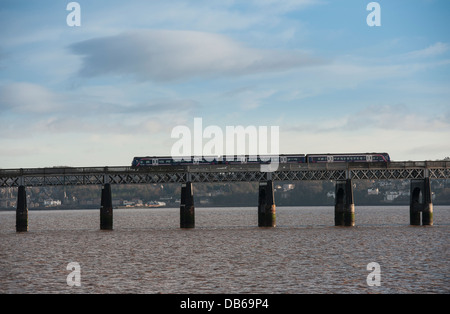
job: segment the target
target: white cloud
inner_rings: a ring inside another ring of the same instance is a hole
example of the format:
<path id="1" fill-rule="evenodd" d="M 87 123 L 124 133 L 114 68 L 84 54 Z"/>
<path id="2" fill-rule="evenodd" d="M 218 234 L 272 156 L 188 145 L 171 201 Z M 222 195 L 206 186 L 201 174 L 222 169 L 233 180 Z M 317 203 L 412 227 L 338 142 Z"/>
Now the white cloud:
<path id="1" fill-rule="evenodd" d="M 24 82 L 19 82 L 15 83 L 11 83 L 6 85 L 0 86 L 0 110 L 10 110 L 14 112 L 29 113 L 43 113 L 61 109 L 60 98 L 45 87 L 35 84 Z"/>
<path id="2" fill-rule="evenodd" d="M 89 19 L 89 30 L 102 30 L 102 35 L 111 34 L 111 29 L 115 32 L 120 29 L 152 28 L 159 29 L 185 29 L 218 33 L 231 32 L 238 36 L 238 31 L 259 30 L 281 25 L 292 19 L 285 14 L 290 13 L 312 6 L 324 3 L 324 0 L 244 0 L 240 1 L 230 0 L 197 0 L 193 1 L 185 0 L 157 1 L 135 0 L 131 6 L 128 2 L 111 1 L 110 5 L 102 7 L 102 14 Z M 86 10 L 84 14 L 90 14 Z"/>
<path id="3" fill-rule="evenodd" d="M 207 78 L 214 77 L 251 75 L 257 73 L 285 71 L 294 68 L 302 67 L 320 63 L 318 59 L 300 52 L 288 52 L 252 49 L 223 35 L 202 32 L 159 30 L 140 30 L 124 33 L 116 36 L 93 39 L 78 43 L 71 46 L 72 51 L 83 57 L 83 64 L 80 70 L 80 75 L 87 77 L 110 75 L 131 75 L 143 80 L 166 81 L 199 77 Z"/>
<path id="4" fill-rule="evenodd" d="M 404 130 L 397 128 L 387 128 L 369 127 L 365 129 L 338 128 L 324 132 L 314 132 L 314 124 L 310 127 L 303 130 L 290 128 L 288 129 L 284 128 L 280 129 L 280 149 L 281 153 L 320 153 L 377 152 L 388 152 L 394 161 L 415 160 L 426 160 L 442 158 L 450 154 L 450 144 L 447 143 L 450 136 L 450 130 L 436 132 L 431 128 L 427 130 L 425 127 L 415 130 Z"/>
<path id="5" fill-rule="evenodd" d="M 423 113 L 410 106 L 401 104 L 397 105 L 371 105 L 353 113 L 344 113 L 340 116 L 319 120 L 313 123 L 308 123 L 304 122 L 294 126 L 292 125 L 285 129 L 305 133 L 324 134 L 338 132 L 356 132 L 362 135 L 367 132 L 369 133 L 376 130 L 411 132 L 441 133 L 450 132 L 450 111 L 444 112 L 438 115 L 431 113 Z"/>
<path id="6" fill-rule="evenodd" d="M 274 12 L 279 13 L 291 12 L 297 10 L 302 9 L 309 6 L 323 3 L 325 1 L 319 0 L 252 0 L 251 3 L 255 6 L 263 7 L 270 10 L 273 14 Z"/>
<path id="7" fill-rule="evenodd" d="M 409 105 L 388 105 L 376 106 L 368 106 L 357 112 L 330 119 L 319 119 L 313 122 L 303 120 L 293 124 L 284 123 L 284 127 L 280 129 L 281 146 L 280 150 L 284 153 L 292 153 L 292 147 L 299 148 L 301 143 L 302 152 L 310 153 L 341 152 L 388 152 L 394 160 L 425 160 L 443 158 L 450 153 L 450 145 L 448 141 L 450 137 L 450 111 L 443 112 L 439 115 L 417 111 Z"/>
<path id="8" fill-rule="evenodd" d="M 352 128 L 357 129 L 372 128 L 388 130 L 398 130 L 414 132 L 450 132 L 450 121 L 443 115 L 436 116 L 419 112 L 405 105 L 389 105 L 378 106 L 372 105 L 349 117 L 345 128 Z M 450 114 L 448 111 L 447 116 Z"/>
<path id="9" fill-rule="evenodd" d="M 438 42 L 426 48 L 410 52 L 405 54 L 404 57 L 409 58 L 428 58 L 438 56 L 443 54 L 448 51 L 449 51 L 450 47 L 450 45 L 446 43 Z"/>
<path id="10" fill-rule="evenodd" d="M 262 104 L 265 101 L 278 92 L 276 90 L 268 88 L 262 88 L 250 87 L 248 86 L 239 88 L 226 92 L 221 95 L 227 103 L 233 104 L 245 111 L 259 108 Z M 229 106 L 231 109 L 232 105 Z"/>
<path id="11" fill-rule="evenodd" d="M 22 82 L 8 83 L 0 86 L 0 131 L 3 139 L 25 138 L 37 136 L 42 143 L 42 137 L 54 134 L 78 134 L 81 138 L 89 133 L 116 136 L 123 134 L 129 136 L 163 133 L 169 134 L 174 124 L 184 123 L 186 118 L 201 107 L 196 101 L 188 99 L 170 97 L 168 98 L 142 97 L 138 99 L 126 98 L 137 89 L 128 90 L 124 88 L 119 92 L 114 93 L 107 87 L 91 87 L 73 91 L 60 91 L 56 92 L 40 85 Z"/>

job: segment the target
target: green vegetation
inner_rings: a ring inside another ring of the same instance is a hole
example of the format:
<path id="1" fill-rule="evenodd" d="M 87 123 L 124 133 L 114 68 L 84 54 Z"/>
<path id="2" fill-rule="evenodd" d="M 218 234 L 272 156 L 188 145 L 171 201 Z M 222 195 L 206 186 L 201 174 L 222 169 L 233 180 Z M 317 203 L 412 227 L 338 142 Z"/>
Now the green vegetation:
<path id="1" fill-rule="evenodd" d="M 194 196 L 196 207 L 227 206 L 257 206 L 258 198 L 258 183 L 244 182 L 240 183 L 194 183 Z M 302 181 L 298 182 L 275 182 L 275 197 L 277 206 L 330 206 L 334 205 L 335 182 L 327 181 Z M 57 187 L 41 187 L 27 188 L 27 192 L 29 208 L 44 206 L 44 201 L 48 199 L 61 200 L 63 205 L 58 207 L 79 208 L 98 208 L 100 204 L 101 186 L 71 186 L 65 187 L 59 186 Z M 410 187 L 409 180 L 398 181 L 354 181 L 354 198 L 357 205 L 409 205 L 409 191 Z M 168 206 L 179 207 L 180 184 L 148 184 L 146 185 L 112 185 L 112 195 L 115 206 L 120 206 L 125 201 L 138 201 L 143 204 L 152 201 L 164 201 Z M 433 201 L 434 205 L 450 205 L 450 180 L 432 180 Z M 15 201 L 18 189 L 0 189 L 0 208 L 15 207 Z"/>

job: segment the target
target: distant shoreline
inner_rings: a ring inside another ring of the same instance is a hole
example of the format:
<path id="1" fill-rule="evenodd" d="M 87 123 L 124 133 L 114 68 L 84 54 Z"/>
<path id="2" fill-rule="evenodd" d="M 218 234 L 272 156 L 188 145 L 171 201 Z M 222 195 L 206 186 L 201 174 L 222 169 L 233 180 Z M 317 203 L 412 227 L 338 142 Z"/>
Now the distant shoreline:
<path id="1" fill-rule="evenodd" d="M 29 208 L 28 211 L 41 211 L 64 210 L 100 210 L 100 206 L 96 207 L 72 207 L 57 206 L 53 207 L 45 207 Z M 114 207 L 112 209 L 146 209 L 150 210 L 157 209 L 178 209 L 178 206 L 145 207 L 141 206 L 127 207 L 122 206 Z M 359 206 L 370 207 L 398 207 L 402 206 L 405 207 L 409 207 L 409 204 L 361 204 L 359 205 L 355 204 L 355 207 Z M 239 207 L 246 208 L 257 208 L 257 206 L 241 205 L 243 206 L 229 206 L 213 205 L 208 206 L 197 206 L 194 208 L 235 208 Z M 281 205 L 275 207 L 279 208 L 288 207 L 312 207 L 310 208 L 319 207 L 334 207 L 334 205 Z M 14 208 L 0 208 L 0 212 L 14 212 L 17 210 Z M 450 206 L 450 204 L 432 204 L 435 206 Z"/>

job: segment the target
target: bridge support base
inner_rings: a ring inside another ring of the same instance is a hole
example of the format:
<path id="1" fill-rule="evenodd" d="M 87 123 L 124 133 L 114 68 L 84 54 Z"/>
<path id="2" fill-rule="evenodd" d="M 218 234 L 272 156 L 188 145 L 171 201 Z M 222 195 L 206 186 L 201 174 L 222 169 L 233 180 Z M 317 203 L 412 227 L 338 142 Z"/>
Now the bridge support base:
<path id="1" fill-rule="evenodd" d="M 354 204 L 353 191 L 352 180 L 350 179 L 345 181 L 337 181 L 336 186 L 335 196 L 336 194 L 335 203 L 335 226 L 355 226 L 355 208 Z"/>
<path id="2" fill-rule="evenodd" d="M 411 180 L 410 205 L 410 225 L 421 225 L 421 219 L 422 221 L 422 225 L 433 225 L 433 209 L 431 187 L 431 183 L 429 178 L 421 180 Z"/>
<path id="3" fill-rule="evenodd" d="M 18 189 L 17 205 L 16 212 L 16 231 L 19 232 L 27 232 L 28 230 L 28 212 L 26 195 L 26 191 L 25 187 L 21 185 Z"/>
<path id="4" fill-rule="evenodd" d="M 113 214 L 112 197 L 111 188 L 110 184 L 105 184 L 102 189 L 101 196 L 100 220 L 100 229 L 103 230 L 112 230 L 113 228 Z"/>
<path id="5" fill-rule="evenodd" d="M 180 211 L 180 228 L 195 228 L 195 210 L 193 192 L 193 186 L 191 182 L 187 182 L 186 184 L 182 184 L 181 190 Z"/>
<path id="6" fill-rule="evenodd" d="M 275 204 L 274 195 L 273 181 L 268 181 L 266 182 L 261 182 L 259 186 L 258 214 L 258 227 L 276 227 L 276 208 Z"/>

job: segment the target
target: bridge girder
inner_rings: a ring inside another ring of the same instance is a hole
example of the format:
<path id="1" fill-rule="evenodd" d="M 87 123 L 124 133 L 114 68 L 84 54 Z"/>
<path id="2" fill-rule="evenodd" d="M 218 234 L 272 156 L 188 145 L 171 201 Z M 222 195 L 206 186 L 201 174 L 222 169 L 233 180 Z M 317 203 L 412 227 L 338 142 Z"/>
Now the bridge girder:
<path id="1" fill-rule="evenodd" d="M 331 164 L 318 164 L 280 165 L 278 171 L 272 172 L 261 172 L 258 165 L 213 166 L 179 167 L 161 167 L 136 170 L 130 167 L 65 168 L 42 168 L 20 169 L 6 169 L 0 170 L 0 187 L 17 187 L 21 185 L 29 187 L 38 186 L 67 186 L 117 184 L 135 184 L 203 182 L 247 182 L 280 181 L 336 181 L 349 179 L 358 180 L 382 180 L 423 179 L 427 178 L 434 179 L 450 179 L 450 162 L 398 162 L 385 164 L 375 163 Z"/>

